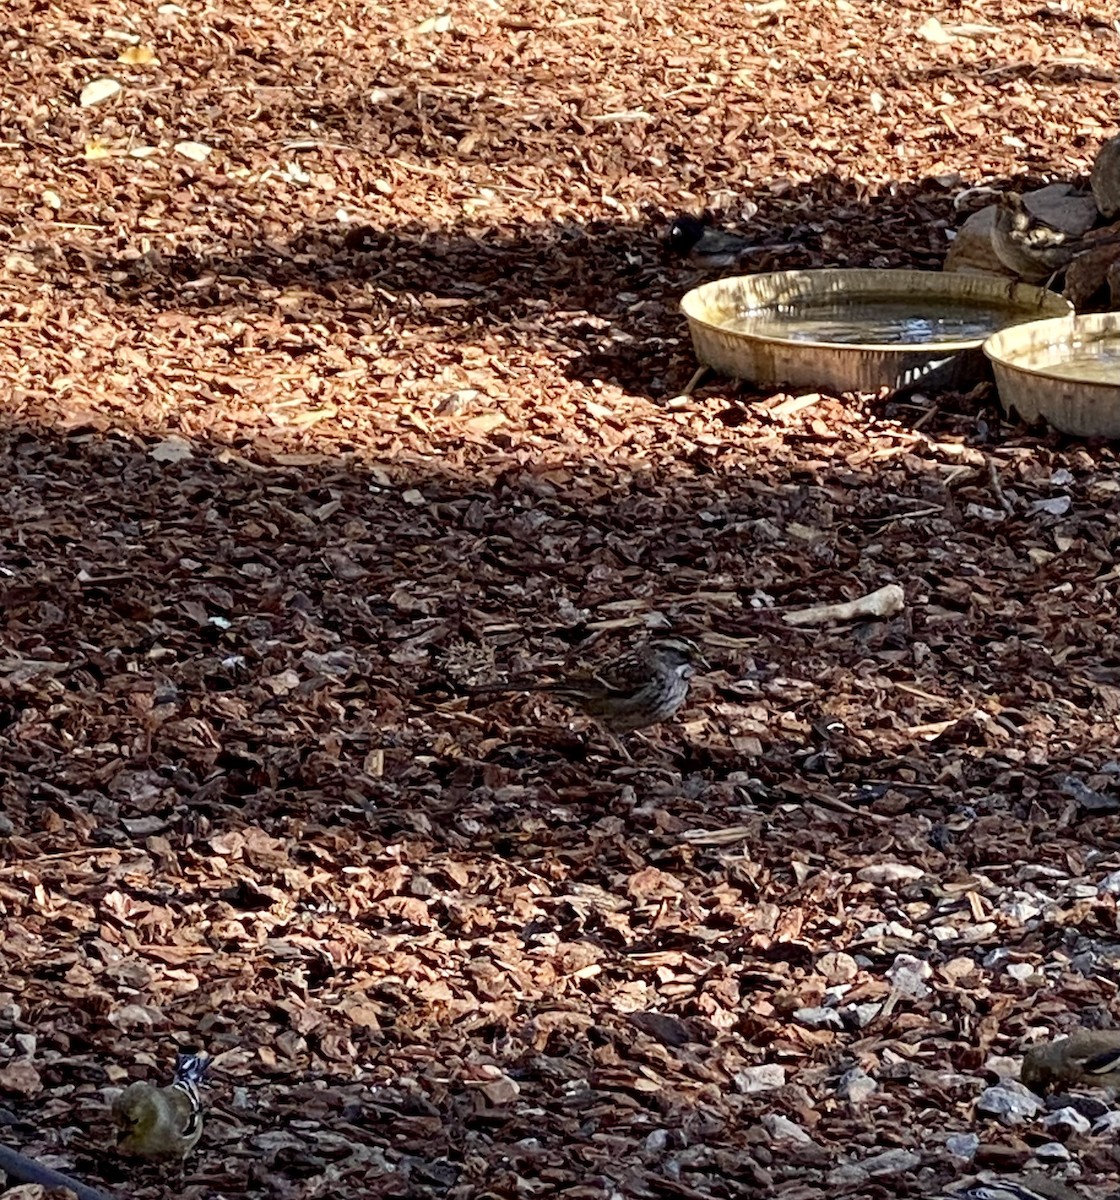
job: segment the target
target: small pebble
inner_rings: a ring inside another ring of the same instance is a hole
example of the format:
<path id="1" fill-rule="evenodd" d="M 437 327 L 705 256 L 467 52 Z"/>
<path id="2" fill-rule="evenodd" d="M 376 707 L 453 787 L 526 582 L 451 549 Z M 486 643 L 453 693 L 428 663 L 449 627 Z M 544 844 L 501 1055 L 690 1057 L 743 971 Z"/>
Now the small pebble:
<path id="1" fill-rule="evenodd" d="M 843 1022 L 839 1012 L 835 1009 L 819 1007 L 798 1008 L 793 1014 L 796 1021 L 813 1028 L 829 1027 L 839 1029 L 843 1028 Z"/>
<path id="2" fill-rule="evenodd" d="M 878 1090 L 879 1084 L 858 1066 L 845 1072 L 839 1081 L 837 1089 L 838 1095 L 853 1104 L 861 1103 Z"/>
<path id="3" fill-rule="evenodd" d="M 734 1075 L 735 1088 L 742 1094 L 751 1094 L 774 1089 L 784 1086 L 786 1081 L 785 1068 L 777 1064 L 763 1064 L 743 1069 Z"/>
<path id="4" fill-rule="evenodd" d="M 1120 1112 L 1114 1111 L 1109 1111 L 1097 1119 L 1092 1126 L 1092 1134 L 1097 1135 L 1105 1134 L 1112 1136 L 1120 1131 Z"/>
<path id="5" fill-rule="evenodd" d="M 1035 1157 L 1043 1161 L 1067 1161 L 1071 1160 L 1071 1154 L 1065 1146 L 1057 1142 L 1052 1142 L 1038 1146 L 1034 1151 Z"/>
<path id="6" fill-rule="evenodd" d="M 918 1167 L 922 1161 L 921 1155 L 912 1151 L 897 1148 L 885 1151 L 865 1160 L 860 1164 L 869 1175 L 875 1177 L 900 1174 Z"/>
<path id="7" fill-rule="evenodd" d="M 951 1155 L 964 1160 L 969 1161 L 973 1158 L 980 1144 L 980 1140 L 977 1135 L 970 1133 L 952 1133 L 946 1139 L 946 1148 Z"/>
<path id="8" fill-rule="evenodd" d="M 1024 981 L 1035 974 L 1035 968 L 1032 964 L 1026 963 L 1011 963 L 1006 969 L 1006 974 L 1012 978 L 1019 981 Z"/>
<path id="9" fill-rule="evenodd" d="M 879 863 L 861 869 L 856 873 L 859 880 L 881 886 L 891 884 L 914 881 L 923 877 L 925 873 L 921 868 L 905 864 L 893 863 Z"/>
<path id="10" fill-rule="evenodd" d="M 847 1005 L 840 1011 L 845 1020 L 852 1022 L 858 1028 L 864 1028 L 877 1017 L 882 1007 L 880 1003 L 870 1002 L 861 1004 Z"/>
<path id="11" fill-rule="evenodd" d="M 976 1105 L 978 1111 L 983 1114 L 997 1117 L 1004 1125 L 1016 1125 L 1034 1118 L 1043 1108 L 1042 1103 L 1024 1086 L 1014 1081 L 1006 1080 L 1000 1084 L 986 1089 L 977 1100 Z"/>
<path id="12" fill-rule="evenodd" d="M 1072 499 L 1067 494 L 1032 502 L 1028 507 L 1028 512 L 1035 514 L 1044 514 L 1058 516 L 1066 515 L 1072 504 Z"/>
<path id="13" fill-rule="evenodd" d="M 1045 1129 L 1067 1129 L 1074 1133 L 1087 1133 L 1091 1128 L 1091 1122 L 1073 1107 L 1066 1107 L 1046 1116 L 1041 1123 Z"/>
<path id="14" fill-rule="evenodd" d="M 1098 891 L 1114 895 L 1120 895 L 1120 871 L 1115 871 L 1104 877 L 1100 882 L 1098 886 Z"/>
<path id="15" fill-rule="evenodd" d="M 929 964 L 908 954 L 901 954 L 896 957 L 894 964 L 886 973 L 896 991 L 909 998 L 922 999 L 930 994 L 930 989 L 923 981 L 931 976 L 932 970 Z"/>
<path id="16" fill-rule="evenodd" d="M 1007 1079 L 1017 1080 L 1020 1072 L 1020 1060 L 1014 1057 L 998 1055 L 990 1055 L 984 1063 L 984 1070 L 993 1073 L 1002 1080 Z"/>
<path id="17" fill-rule="evenodd" d="M 774 1140 L 791 1140 L 805 1144 L 809 1144 L 813 1141 L 803 1128 L 780 1114 L 768 1113 L 762 1117 L 761 1124 Z"/>
<path id="18" fill-rule="evenodd" d="M 1055 1112 L 1067 1107 L 1073 1109 L 1091 1121 L 1095 1121 L 1110 1111 L 1109 1105 L 1096 1096 L 1085 1094 L 1071 1095 L 1067 1094 L 1051 1095 L 1047 1098 L 1046 1107 L 1049 1112 Z"/>
<path id="19" fill-rule="evenodd" d="M 827 1177 L 827 1183 L 833 1187 L 848 1189 L 862 1186 L 867 1183 L 870 1177 L 867 1171 L 861 1166 L 857 1164 L 847 1164 L 830 1171 Z"/>
<path id="20" fill-rule="evenodd" d="M 1009 903 L 1001 905 L 1001 911 L 1014 920 L 1020 923 L 1025 923 L 1037 916 L 1043 911 L 1042 906 L 1033 899 L 1019 898 Z"/>

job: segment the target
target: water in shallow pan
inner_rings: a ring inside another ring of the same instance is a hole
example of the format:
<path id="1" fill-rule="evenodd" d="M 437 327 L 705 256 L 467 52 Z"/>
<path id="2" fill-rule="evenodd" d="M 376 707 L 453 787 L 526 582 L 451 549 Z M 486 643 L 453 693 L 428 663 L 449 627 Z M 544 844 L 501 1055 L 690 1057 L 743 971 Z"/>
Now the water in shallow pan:
<path id="1" fill-rule="evenodd" d="M 1011 309 L 978 302 L 948 300 L 935 297 L 886 297 L 864 299 L 815 301 L 761 308 L 735 315 L 720 324 L 729 331 L 800 342 L 876 345 L 895 344 L 901 345 L 982 340 L 993 332 L 1026 319 L 1022 308 Z"/>
<path id="2" fill-rule="evenodd" d="M 1050 375 L 1079 382 L 1120 384 L 1120 331 L 1101 338 L 1078 338 L 1071 341 L 1066 340 L 1047 346 L 1037 347 L 1014 357 L 1014 366 L 1028 370 L 1043 371 Z"/>

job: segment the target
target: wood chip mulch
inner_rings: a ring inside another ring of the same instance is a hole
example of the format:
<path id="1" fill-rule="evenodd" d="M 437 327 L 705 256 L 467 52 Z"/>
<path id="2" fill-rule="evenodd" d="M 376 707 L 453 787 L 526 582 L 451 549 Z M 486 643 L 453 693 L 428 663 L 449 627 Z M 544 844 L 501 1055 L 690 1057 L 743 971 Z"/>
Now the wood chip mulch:
<path id="1" fill-rule="evenodd" d="M 1036 1168 L 1100 1198 L 1120 1187 L 1107 1097 L 1083 1129 L 1039 1113 L 1000 1121 L 976 1105 L 1035 1037 L 1120 1021 L 1120 841 L 1119 471 L 1114 453 L 1006 423 L 990 390 L 905 398 L 756 396 L 715 378 L 682 397 L 695 366 L 678 299 L 712 274 L 668 253 L 662 239 L 674 213 L 703 212 L 762 246 L 746 269 L 941 265 L 965 188 L 1082 178 L 1120 107 L 1116 7 L 1087 0 L 999 0 L 934 9 L 883 0 L 776 0 L 718 5 L 532 0 L 149 3 L 12 0 L 0 66 L 0 361 L 4 378 L 0 572 L 0 1140 L 117 1197 L 403 1197 L 663 1200 L 923 1196 L 973 1177 Z M 645 629 L 688 633 L 712 660 L 682 718 L 619 751 L 545 696 L 471 695 L 470 686 L 617 651 Z M 131 1078 L 167 1080 L 177 1047 L 214 1055 L 205 1137 L 180 1176 L 116 1157 L 107 1102 Z M 787 627 L 783 612 L 859 596 L 891 582 L 905 589 L 906 609 L 891 619 L 820 628 Z"/>

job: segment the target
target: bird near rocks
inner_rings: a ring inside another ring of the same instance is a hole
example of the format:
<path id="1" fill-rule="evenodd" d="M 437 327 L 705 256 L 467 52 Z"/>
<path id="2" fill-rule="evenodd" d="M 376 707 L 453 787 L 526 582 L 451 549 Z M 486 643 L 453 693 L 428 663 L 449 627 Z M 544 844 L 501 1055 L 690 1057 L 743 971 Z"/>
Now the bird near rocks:
<path id="1" fill-rule="evenodd" d="M 998 201 L 991 235 L 992 247 L 1001 263 L 1026 282 L 1036 284 L 1049 282 L 1064 270 L 1078 253 L 1086 247 L 1083 236 L 1072 235 L 1050 225 L 1030 211 L 1019 193 L 1004 193 Z"/>
<path id="2" fill-rule="evenodd" d="M 672 718 L 687 699 L 691 680 L 698 670 L 709 666 L 696 644 L 684 636 L 663 636 L 649 639 L 624 654 L 593 669 L 573 673 L 558 679 L 520 684 L 485 685 L 474 688 L 472 692 L 544 692 L 554 695 L 594 718 L 611 734 L 625 733 L 658 724 Z"/>
<path id="3" fill-rule="evenodd" d="M 132 1082 L 113 1102 L 112 1115 L 118 1130 L 117 1148 L 126 1154 L 156 1161 L 183 1161 L 197 1144 L 202 1133 L 202 1109 L 199 1088 L 203 1082 L 210 1059 L 204 1054 L 179 1054 L 171 1085 L 161 1087 L 142 1081 Z"/>
<path id="4" fill-rule="evenodd" d="M 1040 1095 L 1058 1086 L 1084 1085 L 1120 1088 L 1120 1029 L 1080 1030 L 1067 1037 L 1031 1046 L 1025 1052 L 1019 1079 L 1025 1086 Z"/>

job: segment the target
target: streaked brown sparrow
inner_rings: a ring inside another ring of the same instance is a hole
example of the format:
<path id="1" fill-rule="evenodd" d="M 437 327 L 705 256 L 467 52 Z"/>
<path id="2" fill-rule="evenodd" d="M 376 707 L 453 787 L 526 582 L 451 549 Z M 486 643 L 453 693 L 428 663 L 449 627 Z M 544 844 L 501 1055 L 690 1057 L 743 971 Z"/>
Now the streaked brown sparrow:
<path id="1" fill-rule="evenodd" d="M 708 666 L 698 647 L 686 637 L 666 636 L 649 639 L 622 655 L 592 670 L 576 672 L 555 680 L 520 684 L 486 685 L 471 690 L 475 692 L 548 692 L 569 703 L 598 720 L 609 733 L 617 734 L 645 728 L 668 720 L 681 708 L 687 697 L 691 680 L 699 668 Z"/>

